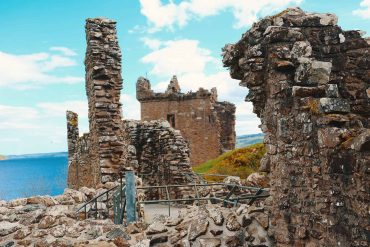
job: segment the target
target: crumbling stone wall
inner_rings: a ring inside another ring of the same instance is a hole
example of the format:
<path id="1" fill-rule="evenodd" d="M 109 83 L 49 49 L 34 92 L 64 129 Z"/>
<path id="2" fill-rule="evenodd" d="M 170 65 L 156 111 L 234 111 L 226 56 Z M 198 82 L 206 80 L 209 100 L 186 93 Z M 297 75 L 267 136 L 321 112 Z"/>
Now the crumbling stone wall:
<path id="1" fill-rule="evenodd" d="M 275 16 L 267 17 L 258 22 L 235 44 L 225 45 L 223 64 L 230 69 L 230 73 L 233 78 L 241 80 L 241 86 L 249 87 L 249 93 L 246 99 L 253 102 L 255 112 L 261 119 L 267 152 L 261 164 L 264 170 L 270 172 L 271 199 L 270 204 L 271 223 L 277 246 L 369 246 L 369 198 L 370 130 L 369 122 L 370 110 L 370 51 L 369 40 L 363 39 L 359 31 L 343 31 L 337 24 L 337 16 L 330 14 L 319 14 L 305 13 L 299 7 L 286 10 Z"/>
<path id="2" fill-rule="evenodd" d="M 179 84 L 175 75 L 170 82 L 165 93 L 156 93 L 151 90 L 150 81 L 142 77 L 137 80 L 137 98 L 141 104 L 141 118 L 143 121 L 163 119 L 168 120 L 173 128 L 180 130 L 182 135 L 189 143 L 191 154 L 191 165 L 197 165 L 214 158 L 218 156 L 225 150 L 235 149 L 235 106 L 227 102 L 222 103 L 217 101 L 217 92 L 215 88 L 210 91 L 200 88 L 197 92 L 181 93 Z"/>
<path id="3" fill-rule="evenodd" d="M 91 160 L 90 156 L 93 157 L 92 150 L 90 147 L 90 141 L 89 134 L 85 134 L 81 137 L 79 137 L 78 120 L 78 114 L 68 110 L 66 114 L 67 122 L 68 153 L 68 169 L 67 184 L 69 188 L 77 189 L 83 186 L 94 187 L 98 182 L 100 178 L 100 173 L 98 167 L 91 165 Z"/>
<path id="4" fill-rule="evenodd" d="M 189 151 L 187 143 L 181 135 L 179 131 L 171 128 L 167 121 L 136 121 L 130 120 L 124 122 L 124 128 L 129 137 L 130 151 L 130 160 L 137 164 L 136 170 L 139 176 L 143 178 L 144 185 L 184 184 L 189 184 L 197 181 L 197 177 L 194 175 L 190 166 Z M 189 197 L 194 195 L 194 191 L 188 191 L 188 188 L 179 188 L 170 192 L 171 198 Z M 164 190 L 147 191 L 151 195 L 146 195 L 150 198 L 158 198 L 160 192 Z"/>

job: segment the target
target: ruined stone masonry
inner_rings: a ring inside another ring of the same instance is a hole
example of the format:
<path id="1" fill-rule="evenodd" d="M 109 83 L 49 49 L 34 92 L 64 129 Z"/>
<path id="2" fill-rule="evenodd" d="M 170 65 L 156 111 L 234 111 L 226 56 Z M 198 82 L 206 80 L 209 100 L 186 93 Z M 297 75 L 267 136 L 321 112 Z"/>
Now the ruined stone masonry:
<path id="1" fill-rule="evenodd" d="M 86 90 L 89 108 L 89 124 L 90 132 L 79 137 L 78 122 L 78 115 L 70 111 L 67 112 L 68 148 L 69 154 L 68 187 L 76 189 L 86 186 L 95 188 L 102 183 L 117 181 L 120 172 L 128 170 L 134 170 L 136 174 L 143 177 L 145 185 L 158 185 L 165 181 L 170 184 L 191 183 L 196 179 L 190 167 L 189 152 L 188 144 L 179 132 L 170 127 L 167 121 L 140 122 L 136 121 L 123 121 L 120 100 L 120 92 L 122 88 L 121 67 L 121 55 L 116 36 L 115 22 L 111 20 L 102 18 L 86 19 L 86 31 L 87 47 L 85 63 L 86 69 Z M 187 196 L 187 191 L 178 189 L 173 196 Z M 189 174 L 184 178 L 183 173 Z"/>
<path id="2" fill-rule="evenodd" d="M 189 151 L 187 143 L 181 135 L 179 131 L 171 128 L 168 122 L 164 121 L 144 121 L 124 120 L 124 127 L 126 133 L 127 133 L 130 145 L 129 148 L 129 159 L 132 163 L 136 164 L 135 169 L 139 175 L 143 178 L 145 185 L 181 184 L 187 184 L 192 183 L 197 179 L 194 175 L 190 166 Z M 194 197 L 194 192 L 192 188 L 182 188 L 180 187 L 170 191 L 170 197 L 175 198 Z M 148 191 L 147 198 L 159 198 L 159 190 Z M 167 195 L 162 195 L 163 199 Z"/>
<path id="3" fill-rule="evenodd" d="M 99 168 L 103 181 L 105 175 L 113 175 L 117 174 L 119 170 L 132 169 L 126 166 L 126 148 L 124 143 L 121 119 L 120 89 L 122 89 L 121 66 L 121 54 L 116 35 L 115 22 L 107 19 L 87 19 L 86 24 L 86 32 L 87 46 L 85 63 L 86 69 L 86 91 L 88 99 L 89 111 L 89 118 L 90 138 L 92 153 L 98 157 L 90 161 L 99 163 L 91 165 Z"/>
<path id="4" fill-rule="evenodd" d="M 261 163 L 262 169 L 269 172 L 271 191 L 271 199 L 269 203 L 272 231 L 277 246 L 369 246 L 370 238 L 369 212 L 370 198 L 369 188 L 370 142 L 370 39 L 362 38 L 360 31 L 344 31 L 337 24 L 337 17 L 332 14 L 305 13 L 300 8 L 290 8 L 277 15 L 265 18 L 254 24 L 237 43 L 226 45 L 224 49 L 223 60 L 225 66 L 230 68 L 231 77 L 242 81 L 239 85 L 250 88 L 246 100 L 253 103 L 255 113 L 261 118 L 267 152 Z"/>
<path id="5" fill-rule="evenodd" d="M 235 108 L 234 104 L 227 102 L 218 102 L 216 87 L 210 91 L 200 88 L 197 92 L 181 93 L 180 86 L 175 75 L 171 80 L 165 93 L 156 93 L 151 90 L 151 85 L 148 79 L 141 77 L 138 79 L 136 87 L 137 93 L 137 98 L 141 104 L 141 119 L 145 121 L 163 119 L 168 121 L 174 129 L 180 130 L 182 135 L 189 143 L 191 154 L 191 165 L 197 165 L 209 160 L 215 158 L 224 152 L 235 148 Z"/>

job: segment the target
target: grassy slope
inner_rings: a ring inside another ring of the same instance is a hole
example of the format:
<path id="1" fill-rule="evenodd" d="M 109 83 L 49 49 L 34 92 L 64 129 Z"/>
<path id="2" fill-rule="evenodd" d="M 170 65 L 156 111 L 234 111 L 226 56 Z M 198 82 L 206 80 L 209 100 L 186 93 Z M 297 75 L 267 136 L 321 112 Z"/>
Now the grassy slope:
<path id="1" fill-rule="evenodd" d="M 239 176 L 243 179 L 247 178 L 250 174 L 257 171 L 259 167 L 260 160 L 265 153 L 265 149 L 263 144 L 260 143 L 233 150 L 225 153 L 215 159 L 206 162 L 198 166 L 193 167 L 193 170 L 198 173 L 212 173 L 228 175 L 235 175 Z M 213 181 L 217 179 L 212 178 Z M 211 179 L 210 177 L 206 179 Z"/>

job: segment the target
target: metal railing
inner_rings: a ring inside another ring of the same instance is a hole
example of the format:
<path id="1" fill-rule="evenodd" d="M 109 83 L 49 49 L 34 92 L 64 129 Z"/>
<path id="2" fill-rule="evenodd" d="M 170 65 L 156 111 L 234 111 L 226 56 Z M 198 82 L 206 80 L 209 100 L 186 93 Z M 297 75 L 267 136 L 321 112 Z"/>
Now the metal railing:
<path id="1" fill-rule="evenodd" d="M 235 184 L 216 183 L 202 184 L 195 184 L 179 185 L 167 185 L 149 186 L 145 186 L 137 187 L 137 190 L 161 189 L 165 189 L 166 199 L 146 200 L 137 202 L 140 204 L 151 204 L 168 203 L 169 217 L 171 213 L 171 203 L 180 202 L 195 202 L 199 203 L 201 201 L 221 202 L 224 206 L 232 205 L 234 208 L 239 203 L 244 200 L 248 200 L 247 204 L 252 205 L 256 200 L 265 198 L 269 196 L 268 191 L 262 188 L 246 186 Z M 198 187 L 204 187 L 202 188 L 210 187 L 212 188 L 214 186 L 223 186 L 231 188 L 227 194 L 224 198 L 218 197 L 212 197 L 208 196 L 200 197 Z M 195 192 L 195 198 L 183 198 L 171 199 L 169 191 L 173 188 L 179 188 L 182 187 L 193 187 Z M 241 193 L 241 195 L 235 195 L 236 191 L 244 190 L 254 191 L 256 193 Z"/>
<path id="2" fill-rule="evenodd" d="M 109 210 L 110 206 L 108 202 L 109 202 L 109 192 L 110 192 L 120 187 L 120 185 L 118 185 L 96 196 L 89 201 L 85 203 L 75 211 L 78 213 L 81 212 L 82 209 L 84 209 L 84 218 L 87 219 L 88 217 L 88 212 L 87 207 L 90 206 L 90 208 L 89 207 L 89 211 L 94 211 L 94 216 L 96 220 L 98 217 L 98 203 L 100 198 L 104 198 L 105 195 L 106 199 L 106 207 L 108 217 L 109 215 Z M 92 205 L 94 205 L 94 207 L 91 206 Z"/>
<path id="3" fill-rule="evenodd" d="M 215 183 L 208 183 L 202 176 L 210 176 L 227 177 L 227 175 L 198 173 L 199 180 L 192 183 L 179 185 L 175 184 L 169 185 L 142 186 L 127 190 L 127 187 L 122 185 L 122 178 L 120 184 L 102 193 L 85 203 L 77 209 L 78 213 L 84 212 L 84 218 L 87 219 L 90 212 L 97 220 L 99 213 L 98 202 L 106 200 L 106 213 L 108 218 L 109 216 L 110 208 L 113 207 L 114 221 L 115 224 L 121 224 L 124 222 L 125 214 L 127 215 L 127 220 L 136 214 L 135 203 L 127 203 L 126 192 L 132 200 L 132 193 L 136 194 L 136 190 L 152 190 L 157 189 L 163 191 L 158 195 L 165 195 L 165 199 L 158 199 L 138 201 L 137 204 L 152 204 L 167 203 L 169 215 L 171 214 L 171 203 L 191 202 L 195 202 L 199 205 L 201 201 L 209 201 L 212 203 L 221 203 L 225 206 L 236 206 L 240 203 L 245 203 L 251 205 L 257 200 L 269 197 L 268 190 L 257 187 L 244 186 L 237 184 Z M 175 198 L 171 199 L 170 195 L 173 189 L 186 188 L 186 187 L 194 189 L 194 198 Z M 223 191 L 226 195 L 217 196 L 212 194 L 211 192 L 215 192 L 219 194 Z M 218 189 L 217 190 L 213 190 L 215 186 L 220 186 L 224 187 L 224 191 Z M 207 193 L 206 188 L 209 189 Z M 202 195 L 206 192 L 205 196 Z M 135 201 L 135 195 L 133 199 Z"/>
<path id="4" fill-rule="evenodd" d="M 126 186 L 123 186 L 122 189 L 119 189 L 114 193 L 113 198 L 114 216 L 114 223 L 117 224 L 122 224 L 124 219 L 126 203 L 126 199 L 125 194 Z"/>

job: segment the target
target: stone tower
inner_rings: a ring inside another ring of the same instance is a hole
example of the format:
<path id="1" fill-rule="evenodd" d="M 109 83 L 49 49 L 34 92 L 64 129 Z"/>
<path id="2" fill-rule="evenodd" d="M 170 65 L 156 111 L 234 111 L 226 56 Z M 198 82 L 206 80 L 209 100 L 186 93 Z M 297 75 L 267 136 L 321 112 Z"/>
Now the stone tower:
<path id="1" fill-rule="evenodd" d="M 123 131 L 121 119 L 121 114 L 120 91 L 122 89 L 121 66 L 121 53 L 116 35 L 116 22 L 105 18 L 86 19 L 86 34 L 87 46 L 85 62 L 86 78 L 86 90 L 88 99 L 89 115 L 90 140 L 92 149 L 91 153 L 95 156 L 92 160 L 97 164 L 92 165 L 99 168 L 102 180 L 103 181 L 111 180 L 110 176 L 115 175 L 121 170 L 130 168 L 125 167 L 126 151 L 123 138 Z"/>

